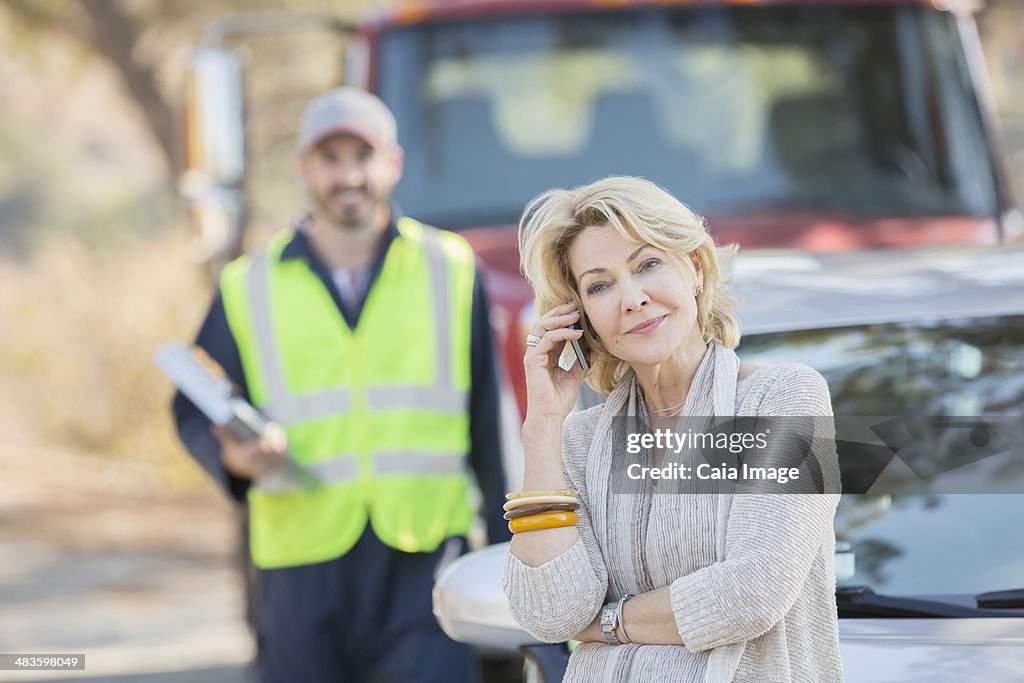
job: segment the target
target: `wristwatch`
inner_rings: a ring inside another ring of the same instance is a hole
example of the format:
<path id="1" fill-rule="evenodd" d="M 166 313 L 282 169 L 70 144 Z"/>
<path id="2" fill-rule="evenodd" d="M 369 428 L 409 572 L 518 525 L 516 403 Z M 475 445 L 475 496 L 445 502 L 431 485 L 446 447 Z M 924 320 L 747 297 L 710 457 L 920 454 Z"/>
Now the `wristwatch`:
<path id="1" fill-rule="evenodd" d="M 615 607 L 615 603 L 607 603 L 603 608 L 601 614 L 600 623 L 601 631 L 606 642 L 610 645 L 617 645 L 621 644 L 615 633 L 615 629 L 617 622 Z"/>
<path id="2" fill-rule="evenodd" d="M 600 625 L 602 634 L 606 642 L 610 645 L 620 645 L 623 643 L 617 638 L 616 630 L 621 619 L 621 610 L 624 602 L 634 596 L 631 594 L 626 594 L 620 598 L 617 602 L 610 602 L 605 605 L 602 610 L 600 620 Z"/>

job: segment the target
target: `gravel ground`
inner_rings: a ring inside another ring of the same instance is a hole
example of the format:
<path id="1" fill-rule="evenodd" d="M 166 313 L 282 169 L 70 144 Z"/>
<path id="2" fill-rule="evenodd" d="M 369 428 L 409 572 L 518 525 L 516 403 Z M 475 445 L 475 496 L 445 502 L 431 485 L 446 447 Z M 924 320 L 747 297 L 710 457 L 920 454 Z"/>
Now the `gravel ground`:
<path id="1" fill-rule="evenodd" d="M 158 473 L 97 458 L 53 453 L 4 444 L 0 450 L 0 582 L 0 653 L 85 653 L 87 670 L 74 672 L 0 672 L 0 681 L 65 681 L 167 683 L 243 683 L 255 649 L 243 619 L 243 591 L 235 566 L 236 514 L 231 505 L 214 491 L 189 497 L 170 497 L 160 492 Z"/>

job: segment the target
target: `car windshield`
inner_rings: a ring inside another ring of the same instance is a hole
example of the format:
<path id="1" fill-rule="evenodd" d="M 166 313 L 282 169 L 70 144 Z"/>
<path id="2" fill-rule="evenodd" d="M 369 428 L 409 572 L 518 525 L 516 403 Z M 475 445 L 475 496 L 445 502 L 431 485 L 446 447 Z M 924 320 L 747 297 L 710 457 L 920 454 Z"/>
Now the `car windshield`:
<path id="1" fill-rule="evenodd" d="M 432 223 L 456 229 L 478 225 L 515 223 L 526 201 L 547 188 L 582 183 L 610 174 L 636 174 L 653 179 L 706 215 L 796 207 L 869 217 L 947 214 L 994 216 L 994 183 L 978 110 L 952 15 L 925 6 L 853 7 L 832 6 L 750 7 L 731 4 L 718 7 L 683 7 L 519 17 L 417 25 L 392 29 L 383 36 L 377 88 L 396 113 L 407 165 L 395 198 L 406 211 Z"/>
<path id="2" fill-rule="evenodd" d="M 829 382 L 836 416 L 992 417 L 1018 424 L 1024 414 L 1024 316 L 1002 316 L 978 319 L 875 325 L 757 335 L 745 338 L 738 352 L 744 361 L 759 364 L 798 359 L 818 369 Z M 1024 494 L 893 494 L 887 495 L 843 495 L 836 517 L 837 540 L 851 543 L 857 572 L 839 585 L 870 585 L 880 592 L 896 595 L 973 594 L 1024 587 L 1024 544 L 1021 540 L 1020 522 L 1024 517 Z M 1001 477 L 1024 478 L 1020 454 L 1007 454 L 1009 466 L 1001 471 Z M 951 441 L 969 449 L 968 439 Z"/>

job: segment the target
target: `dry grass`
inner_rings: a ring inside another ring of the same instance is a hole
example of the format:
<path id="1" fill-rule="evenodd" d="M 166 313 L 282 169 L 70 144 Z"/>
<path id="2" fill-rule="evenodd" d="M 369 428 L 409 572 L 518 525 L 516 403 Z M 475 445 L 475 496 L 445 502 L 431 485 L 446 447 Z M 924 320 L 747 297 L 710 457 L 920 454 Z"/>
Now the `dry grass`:
<path id="1" fill-rule="evenodd" d="M 155 485 L 161 491 L 193 491 L 208 487 L 203 476 L 178 445 L 168 407 L 173 389 L 151 361 L 159 343 L 171 338 L 190 339 L 195 332 L 209 299 L 209 289 L 198 267 L 190 262 L 187 241 L 181 236 L 164 236 L 112 250 L 89 250 L 71 238 L 49 240 L 27 264 L 0 259 L 0 372 L 6 389 L 0 393 L 0 428 L 6 436 L 5 448 L 18 448 L 29 458 L 55 451 L 125 463 L 125 471 L 159 472 Z"/>

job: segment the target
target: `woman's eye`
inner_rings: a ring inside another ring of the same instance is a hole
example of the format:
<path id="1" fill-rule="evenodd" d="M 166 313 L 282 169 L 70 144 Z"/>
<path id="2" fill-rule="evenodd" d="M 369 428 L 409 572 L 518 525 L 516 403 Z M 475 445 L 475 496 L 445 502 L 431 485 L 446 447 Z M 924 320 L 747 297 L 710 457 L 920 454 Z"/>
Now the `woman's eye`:
<path id="1" fill-rule="evenodd" d="M 606 285 L 603 283 L 596 283 L 587 288 L 587 294 L 591 296 L 599 293 L 605 289 Z"/>
<path id="2" fill-rule="evenodd" d="M 640 269 L 642 271 L 648 270 L 655 267 L 661 263 L 660 259 L 652 258 L 645 261 L 641 264 Z"/>

